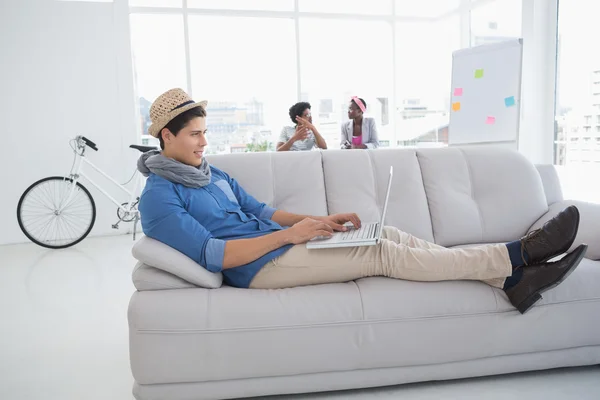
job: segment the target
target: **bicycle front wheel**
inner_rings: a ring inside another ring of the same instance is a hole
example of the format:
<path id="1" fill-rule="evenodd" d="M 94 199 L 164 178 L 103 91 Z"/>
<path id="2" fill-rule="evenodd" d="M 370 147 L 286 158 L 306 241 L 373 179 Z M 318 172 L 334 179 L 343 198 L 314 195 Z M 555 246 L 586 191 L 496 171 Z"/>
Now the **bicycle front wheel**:
<path id="1" fill-rule="evenodd" d="M 46 248 L 59 249 L 68 247 L 78 243 L 88 235 L 94 224 L 96 216 L 96 209 L 94 200 L 88 190 L 77 181 L 76 186 L 72 179 L 63 177 L 49 177 L 40 180 L 31 185 L 22 195 L 17 206 L 17 217 L 19 225 L 24 234 L 33 242 Z"/>

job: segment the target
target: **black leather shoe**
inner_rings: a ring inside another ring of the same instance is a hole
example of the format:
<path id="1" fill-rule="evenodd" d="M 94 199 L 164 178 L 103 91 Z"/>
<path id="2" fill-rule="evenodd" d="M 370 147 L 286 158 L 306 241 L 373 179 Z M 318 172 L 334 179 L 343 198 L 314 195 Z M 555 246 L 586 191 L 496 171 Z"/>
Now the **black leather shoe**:
<path id="1" fill-rule="evenodd" d="M 517 308 L 521 314 L 527 312 L 536 302 L 542 298 L 542 293 L 555 287 L 563 281 L 579 264 L 585 255 L 588 245 L 582 244 L 573 251 L 556 262 L 544 263 L 533 265 L 523 269 L 523 275 L 520 281 L 514 286 L 506 290 L 506 293 L 513 306 Z"/>
<path id="2" fill-rule="evenodd" d="M 554 257 L 564 253 L 570 248 L 574 241 L 579 227 L 580 215 L 578 209 L 574 206 L 569 206 L 553 218 L 545 223 L 542 227 L 529 233 L 521 239 L 522 258 L 525 265 L 538 264 L 543 263 Z M 529 257 L 529 262 L 526 262 L 523 252 L 526 251 Z"/>

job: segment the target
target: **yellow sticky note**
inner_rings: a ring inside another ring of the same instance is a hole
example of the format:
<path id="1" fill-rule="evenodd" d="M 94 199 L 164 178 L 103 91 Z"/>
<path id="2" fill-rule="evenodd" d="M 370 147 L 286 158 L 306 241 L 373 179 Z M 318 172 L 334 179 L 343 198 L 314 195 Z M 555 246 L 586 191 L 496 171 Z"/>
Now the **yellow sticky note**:
<path id="1" fill-rule="evenodd" d="M 482 78 L 484 75 L 484 69 L 476 69 L 475 72 L 475 78 Z"/>
<path id="2" fill-rule="evenodd" d="M 459 102 L 456 102 L 452 103 L 452 110 L 455 111 L 459 111 L 461 107 L 461 103 Z"/>

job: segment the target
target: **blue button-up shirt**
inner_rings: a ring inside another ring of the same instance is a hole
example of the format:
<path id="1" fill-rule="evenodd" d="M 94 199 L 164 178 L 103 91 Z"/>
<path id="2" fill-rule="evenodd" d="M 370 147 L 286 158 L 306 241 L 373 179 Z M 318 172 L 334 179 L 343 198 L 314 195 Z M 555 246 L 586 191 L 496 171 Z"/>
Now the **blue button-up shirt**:
<path id="1" fill-rule="evenodd" d="M 139 203 L 142 227 L 145 235 L 160 241 L 176 249 L 212 272 L 223 272 L 224 282 L 231 286 L 247 288 L 254 277 L 265 264 L 288 250 L 293 245 L 287 245 L 266 254 L 254 261 L 238 267 L 223 270 L 225 242 L 229 240 L 253 238 L 269 234 L 283 229 L 280 225 L 270 219 L 276 210 L 258 201 L 244 191 L 238 183 L 223 171 L 211 166 L 212 177 L 209 185 L 199 188 L 190 188 L 178 183 L 174 183 L 154 174 L 149 175 Z"/>

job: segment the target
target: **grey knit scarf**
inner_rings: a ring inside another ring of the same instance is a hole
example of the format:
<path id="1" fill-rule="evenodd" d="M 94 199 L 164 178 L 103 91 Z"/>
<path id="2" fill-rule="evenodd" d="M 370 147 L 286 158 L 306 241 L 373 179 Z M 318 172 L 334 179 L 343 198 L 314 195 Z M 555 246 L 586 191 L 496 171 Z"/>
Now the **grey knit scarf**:
<path id="1" fill-rule="evenodd" d="M 145 153 L 138 159 L 137 168 L 146 178 L 151 172 L 172 182 L 181 184 L 187 187 L 194 188 L 199 188 L 208 185 L 211 179 L 211 170 L 207 161 L 204 157 L 200 166 L 196 167 L 184 164 L 171 158 L 163 156 L 159 150 L 152 150 Z"/>

